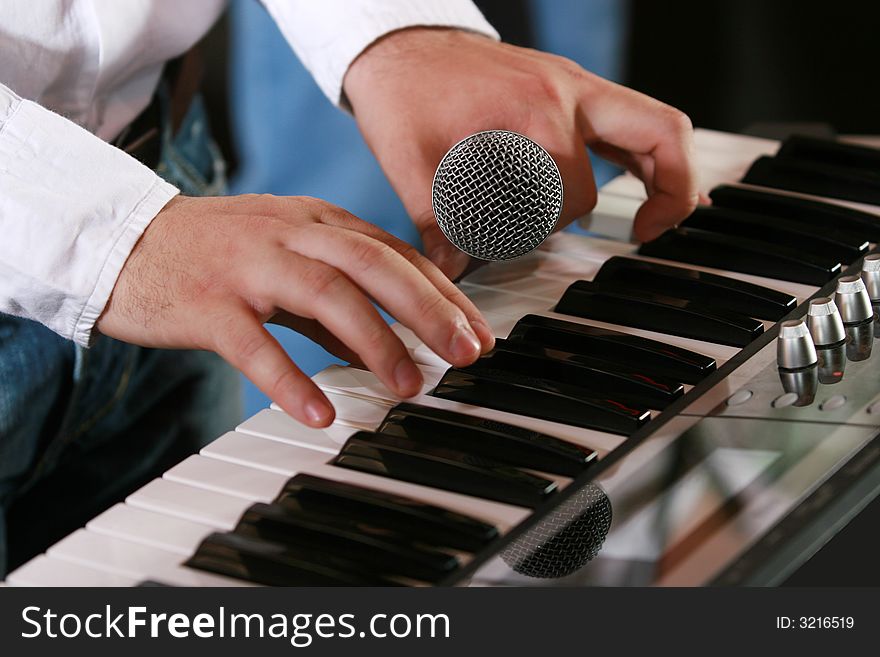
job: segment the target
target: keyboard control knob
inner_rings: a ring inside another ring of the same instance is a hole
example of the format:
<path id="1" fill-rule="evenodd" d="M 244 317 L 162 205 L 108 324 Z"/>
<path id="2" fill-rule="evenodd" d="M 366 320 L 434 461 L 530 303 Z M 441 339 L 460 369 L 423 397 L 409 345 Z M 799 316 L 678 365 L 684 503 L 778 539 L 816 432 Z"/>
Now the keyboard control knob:
<path id="1" fill-rule="evenodd" d="M 865 256 L 863 263 L 861 276 L 867 290 L 869 297 L 872 301 L 880 301 L 880 254 L 873 254 Z"/>
<path id="2" fill-rule="evenodd" d="M 841 343 L 845 340 L 845 331 L 842 319 L 836 305 L 832 299 L 826 297 L 812 300 L 809 306 L 807 324 L 815 346 L 820 347 L 835 345 Z"/>
<path id="3" fill-rule="evenodd" d="M 861 278 L 857 276 L 847 276 L 839 279 L 834 300 L 844 324 L 856 324 L 864 322 L 873 318 L 873 310 L 870 297 Z"/>
<path id="4" fill-rule="evenodd" d="M 808 367 L 818 362 L 817 353 L 805 320 L 800 319 L 781 322 L 777 342 L 777 362 L 779 367 L 786 370 L 794 370 Z"/>

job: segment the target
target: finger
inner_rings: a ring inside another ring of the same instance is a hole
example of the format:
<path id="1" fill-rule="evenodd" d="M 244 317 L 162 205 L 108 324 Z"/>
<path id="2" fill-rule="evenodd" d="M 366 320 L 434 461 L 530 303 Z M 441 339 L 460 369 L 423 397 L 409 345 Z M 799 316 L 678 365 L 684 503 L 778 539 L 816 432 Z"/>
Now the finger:
<path id="1" fill-rule="evenodd" d="M 272 304 L 291 313 L 316 320 L 358 355 L 365 365 L 392 391 L 403 398 L 413 396 L 421 390 L 422 376 L 402 343 L 360 289 L 339 270 L 327 264 L 292 251 L 285 251 L 278 262 L 263 269 L 267 272 L 260 283 L 262 294 L 267 296 Z M 296 233 L 298 240 L 304 240 L 310 231 L 299 229 Z"/>
<path id="2" fill-rule="evenodd" d="M 593 172 L 588 152 L 583 139 L 577 134 L 566 128 L 561 128 L 557 122 L 545 121 L 534 126 L 526 135 L 549 152 L 557 166 L 563 181 L 563 204 L 559 228 L 563 227 L 574 219 L 587 214 L 596 206 L 597 194 Z"/>
<path id="3" fill-rule="evenodd" d="M 325 427 L 332 423 L 335 416 L 334 409 L 323 393 L 290 359 L 284 350 L 252 314 L 243 310 L 214 325 L 219 327 L 212 342 L 214 350 L 251 380 L 258 388 L 290 415 L 302 423 L 314 427 Z"/>
<path id="4" fill-rule="evenodd" d="M 297 332 L 319 345 L 332 355 L 351 364 L 358 366 L 365 366 L 359 355 L 347 346 L 318 322 L 314 320 L 303 318 L 284 311 L 279 311 L 268 321 L 270 323 L 288 328 Z"/>
<path id="5" fill-rule="evenodd" d="M 494 337 L 485 318 L 469 298 L 434 264 L 410 245 L 378 227 L 358 219 L 352 215 L 343 211 L 322 218 L 323 222 L 329 225 L 337 226 L 368 235 L 391 247 L 424 275 L 444 297 L 461 309 L 479 338 L 484 352 L 494 347 Z M 455 249 L 463 258 L 466 265 L 472 261 L 467 255 Z M 440 232 L 435 223 L 436 232 Z M 441 239 L 446 240 L 447 239 L 440 234 Z"/>
<path id="6" fill-rule="evenodd" d="M 431 211 L 431 220 L 415 222 L 419 228 L 424 252 L 428 259 L 448 278 L 454 280 L 466 269 L 471 260 L 470 256 L 453 245 L 443 233 L 434 219 L 433 211 Z"/>
<path id="7" fill-rule="evenodd" d="M 324 225 L 317 225 L 296 232 L 296 244 L 287 245 L 291 249 L 319 260 L 342 272 L 377 301 L 392 315 L 415 332 L 430 348 L 453 364 L 463 366 L 471 363 L 481 354 L 482 346 L 461 309 L 442 295 L 421 272 L 395 250 L 379 241 L 361 233 Z"/>
<path id="8" fill-rule="evenodd" d="M 639 239 L 650 240 L 686 217 L 696 206 L 698 198 L 698 178 L 693 156 L 693 129 L 686 115 L 660 102 L 627 88 L 607 82 L 584 85 L 579 104 L 579 112 L 582 131 L 587 141 L 600 140 L 631 153 L 651 156 L 654 162 L 654 170 L 650 182 L 650 195 L 636 214 L 634 232 Z M 596 100 L 597 93 L 602 93 L 601 102 Z"/>
<path id="9" fill-rule="evenodd" d="M 654 161 L 651 156 L 632 153 L 598 141 L 590 146 L 595 153 L 606 160 L 624 168 L 640 179 L 645 185 L 646 191 L 650 194 L 652 190 L 654 171 Z"/>

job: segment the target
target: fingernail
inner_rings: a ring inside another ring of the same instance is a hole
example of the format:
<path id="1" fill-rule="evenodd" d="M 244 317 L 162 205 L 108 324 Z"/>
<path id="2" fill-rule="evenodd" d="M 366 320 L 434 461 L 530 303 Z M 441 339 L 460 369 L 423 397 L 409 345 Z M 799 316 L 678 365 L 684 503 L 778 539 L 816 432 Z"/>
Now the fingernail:
<path id="1" fill-rule="evenodd" d="M 396 366 L 393 373 L 394 380 L 399 393 L 404 396 L 411 396 L 417 393 L 420 389 L 423 381 L 421 373 L 409 358 L 404 358 Z"/>
<path id="2" fill-rule="evenodd" d="M 458 322 L 450 344 L 450 352 L 452 357 L 455 362 L 469 362 L 475 359 L 481 352 L 481 343 L 473 331 L 464 322 Z"/>
<path id="3" fill-rule="evenodd" d="M 480 339 L 484 351 L 491 349 L 494 345 L 495 339 L 494 335 L 487 323 L 481 318 L 472 318 L 470 322 L 471 327 Z"/>
<path id="4" fill-rule="evenodd" d="M 306 403 L 304 410 L 307 417 L 310 422 L 317 425 L 324 425 L 328 424 L 333 412 L 331 408 L 325 402 L 317 400 L 311 400 Z"/>

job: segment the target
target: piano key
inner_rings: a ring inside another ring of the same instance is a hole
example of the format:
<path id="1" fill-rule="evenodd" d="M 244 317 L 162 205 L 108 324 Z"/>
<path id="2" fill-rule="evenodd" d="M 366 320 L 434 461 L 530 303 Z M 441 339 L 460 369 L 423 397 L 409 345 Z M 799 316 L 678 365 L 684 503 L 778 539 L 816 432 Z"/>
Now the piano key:
<path id="1" fill-rule="evenodd" d="M 872 242 L 880 242 L 880 222 L 877 215 L 832 203 L 827 203 L 795 196 L 726 185 L 711 190 L 710 197 L 714 205 L 779 217 L 810 224 L 820 229 L 831 226 L 838 227 L 859 235 Z"/>
<path id="2" fill-rule="evenodd" d="M 305 555 L 300 551 L 289 549 L 284 545 L 241 535 L 215 533 L 207 537 L 187 563 L 190 568 L 202 570 L 253 583 L 280 586 L 387 586 L 393 584 L 388 579 L 363 573 L 356 574 L 338 567 L 326 557 L 321 564 L 307 557 L 316 555 Z"/>
<path id="3" fill-rule="evenodd" d="M 610 284 L 653 292 L 716 306 L 748 316 L 777 321 L 793 310 L 798 302 L 794 296 L 732 278 L 638 259 L 615 256 L 606 261 L 593 280 L 603 284 Z"/>
<path id="4" fill-rule="evenodd" d="M 815 195 L 880 206 L 880 174 L 875 172 L 853 167 L 786 157 L 763 157 L 755 161 L 740 182 L 766 187 L 783 189 Z"/>
<path id="5" fill-rule="evenodd" d="M 493 525 L 504 531 L 521 521 L 527 514 L 520 508 L 423 486 L 347 470 L 324 464 L 302 463 L 302 448 L 264 439 L 245 437 L 231 432 L 201 449 L 202 455 L 244 465 L 258 469 L 284 474 L 290 477 L 302 473 L 405 496 L 424 503 L 436 505 L 473 517 Z M 252 441 L 262 441 L 266 445 L 256 446 Z M 224 528 L 233 528 L 228 524 L 224 524 Z"/>
<path id="6" fill-rule="evenodd" d="M 249 587 L 254 585 L 243 580 L 221 576 L 189 568 L 181 565 L 156 571 L 148 580 L 166 586 L 187 587 L 191 588 L 202 587 L 216 587 L 220 588 L 237 587 Z"/>
<path id="7" fill-rule="evenodd" d="M 874 172 L 880 170 L 880 149 L 864 145 L 844 142 L 834 139 L 826 139 L 803 135 L 793 135 L 784 140 L 775 157 L 813 161 L 822 164 L 831 164 Z"/>
<path id="8" fill-rule="evenodd" d="M 688 384 L 696 384 L 716 369 L 716 361 L 711 357 L 661 342 L 603 328 L 537 315 L 527 315 L 517 322 L 507 339 L 511 342 L 524 342 L 586 355 L 598 355 L 610 361 L 633 368 L 642 367 L 647 371 Z"/>
<path id="9" fill-rule="evenodd" d="M 9 574 L 6 581 L 8 585 L 18 587 L 133 587 L 139 582 L 138 578 L 102 570 L 44 555 L 36 557 Z"/>
<path id="10" fill-rule="evenodd" d="M 586 260 L 604 262 L 616 255 L 664 264 L 682 266 L 682 264 L 639 254 L 637 245 L 620 245 L 607 240 L 599 239 L 568 233 L 557 233 L 549 238 L 557 255 L 576 262 Z M 716 266 L 687 263 L 686 268 L 727 277 L 778 291 L 795 297 L 800 301 L 807 299 L 816 291 L 816 286 L 797 283 L 776 278 L 765 277 L 743 272 L 728 270 Z M 595 274 L 580 275 L 574 270 L 568 278 L 569 283 L 574 279 L 592 279 Z M 592 269 L 594 265 L 590 264 L 588 268 Z M 625 250 L 619 247 L 626 246 Z"/>
<path id="11" fill-rule="evenodd" d="M 447 509 L 383 491 L 310 475 L 301 474 L 293 477 L 284 488 L 279 504 L 284 505 L 294 501 L 312 511 L 328 514 L 343 511 L 358 519 L 381 525 L 390 523 L 404 531 L 420 537 L 435 545 L 443 545 L 457 549 L 475 552 L 499 536 L 498 529 L 493 525 Z"/>
<path id="12" fill-rule="evenodd" d="M 254 501 L 272 502 L 284 486 L 288 478 L 279 474 L 265 472 L 237 464 L 212 459 L 199 455 L 192 455 L 163 474 L 163 479 Z M 303 427 L 303 431 L 308 431 L 308 427 Z M 351 433 L 351 429 L 346 429 L 347 433 Z"/>
<path id="13" fill-rule="evenodd" d="M 224 529 L 233 529 L 243 512 L 253 502 L 242 498 L 206 490 L 162 479 L 156 479 L 133 493 L 126 499 L 126 503 L 135 507 L 174 516 Z M 252 442 L 264 439 L 251 438 Z"/>
<path id="14" fill-rule="evenodd" d="M 529 377 L 501 371 L 495 375 L 485 373 L 477 374 L 454 368 L 449 370 L 432 393 L 435 397 L 521 414 L 570 425 L 629 436 L 650 419 L 650 412 L 643 408 L 627 406 L 618 401 L 599 396 L 586 398 L 581 389 L 573 389 L 563 384 L 549 385 L 543 381 L 538 388 Z"/>
<path id="15" fill-rule="evenodd" d="M 349 515 L 311 513 L 301 507 L 280 503 L 269 505 L 257 503 L 246 511 L 234 534 L 280 544 L 305 560 L 318 564 L 325 564 L 325 555 L 338 568 L 359 574 L 372 573 L 405 577 L 436 583 L 449 575 L 461 565 L 456 556 L 427 545 L 418 545 L 417 538 L 396 530 L 393 525 L 375 525 L 353 513 Z"/>
<path id="16" fill-rule="evenodd" d="M 864 237 L 847 231 L 833 225 L 818 227 L 777 217 L 773 217 L 725 208 L 703 206 L 698 208 L 682 222 L 681 226 L 775 244 L 782 244 L 789 248 L 847 263 L 853 262 L 867 252 L 868 242 Z"/>
<path id="17" fill-rule="evenodd" d="M 548 435 L 463 414 L 405 403 L 392 408 L 385 420 L 378 428 L 378 432 L 470 452 L 517 467 L 532 468 L 541 471 L 575 477 L 596 460 L 597 452 L 558 439 Z"/>
<path id="18" fill-rule="evenodd" d="M 840 262 L 796 251 L 783 245 L 771 245 L 743 238 L 721 235 L 697 229 L 679 228 L 667 231 L 654 241 L 641 245 L 639 254 L 675 261 L 709 266 L 811 285 L 822 286 L 841 272 Z"/>
<path id="19" fill-rule="evenodd" d="M 239 432 L 282 441 L 325 452 L 329 454 L 335 454 L 344 442 L 347 436 L 347 428 L 334 425 L 321 429 L 317 429 L 306 427 L 286 414 L 267 409 L 259 412 L 238 426 L 235 430 Z"/>
<path id="20" fill-rule="evenodd" d="M 332 463 L 337 466 L 348 468 L 509 504 L 534 508 L 557 491 L 559 485 L 555 481 L 513 468 L 488 459 L 450 449 L 426 445 L 398 437 L 360 431 L 353 436 Z"/>
<path id="21" fill-rule="evenodd" d="M 484 300 L 491 295 L 494 299 L 498 312 L 484 313 L 490 328 L 497 337 L 505 337 L 509 332 L 511 327 L 525 314 L 534 314 L 539 316 L 550 317 L 581 324 L 599 327 L 650 339 L 704 354 L 715 359 L 719 367 L 737 353 L 739 349 L 716 343 L 701 341 L 622 325 L 559 314 L 551 310 L 514 314 L 521 309 L 515 308 L 512 314 L 507 314 L 505 310 L 506 300 L 510 300 L 510 305 L 516 306 L 516 295 L 506 292 L 485 289 Z M 322 385 L 321 379 L 327 375 L 323 372 L 313 377 L 323 389 L 346 393 L 346 383 L 339 381 L 329 385 Z M 363 389 L 353 393 L 357 397 L 371 394 L 382 396 L 384 388 L 381 384 L 376 384 L 369 390 Z M 429 365 L 431 374 L 437 372 L 438 368 Z M 810 288 L 804 299 L 814 292 L 816 288 Z M 504 316 L 503 322 L 498 323 L 496 318 Z M 805 286 L 797 286 L 806 291 Z M 386 398 L 391 394 L 385 391 Z M 480 311 L 485 310 L 477 304 Z"/>
<path id="22" fill-rule="evenodd" d="M 499 290 L 465 283 L 461 283 L 457 286 L 474 304 L 482 312 L 503 315 L 518 318 L 526 314 L 550 310 L 552 306 L 552 300 L 557 297 L 550 298 L 526 297 L 515 294 L 507 294 L 499 297 Z"/>
<path id="23" fill-rule="evenodd" d="M 764 331 L 763 324 L 746 316 L 677 299 L 656 294 L 606 289 L 602 284 L 585 281 L 575 281 L 568 289 L 555 308 L 556 313 L 585 317 L 706 341 L 741 347 L 748 344 Z"/>
<path id="24" fill-rule="evenodd" d="M 85 527 L 90 531 L 151 546 L 176 553 L 186 557 L 192 554 L 203 538 L 213 530 L 211 526 L 156 512 L 142 509 L 125 504 L 116 504 L 89 522 Z"/>
<path id="25" fill-rule="evenodd" d="M 403 400 L 387 389 L 371 372 L 353 367 L 329 366 L 312 377 L 313 381 L 325 391 L 340 392 L 353 397 L 368 400 L 385 400 L 389 406 Z M 432 389 L 443 374 L 444 369 L 422 365 L 418 367 L 425 381 L 420 394 L 425 394 Z"/>
<path id="26" fill-rule="evenodd" d="M 419 396 L 409 401 L 424 408 L 445 410 L 466 415 L 488 421 L 517 426 L 530 431 L 540 432 L 595 451 L 599 459 L 618 446 L 624 440 L 621 436 L 554 422 L 528 416 L 448 400 L 430 396 Z M 390 411 L 388 407 L 372 426 L 358 427 L 367 430 L 375 430 Z M 342 424 L 347 422 L 346 417 L 337 417 L 337 422 Z"/>
<path id="27" fill-rule="evenodd" d="M 459 369 L 477 375 L 485 374 L 492 376 L 498 372 L 515 374 L 530 378 L 536 388 L 543 387 L 539 381 L 546 381 L 552 391 L 562 384 L 570 387 L 572 392 L 580 388 L 584 397 L 604 396 L 629 405 L 662 410 L 685 392 L 683 386 L 678 382 L 649 375 L 642 370 L 582 355 L 524 342 L 510 342 L 499 338 L 493 350 L 483 355 L 470 365 Z"/>
<path id="28" fill-rule="evenodd" d="M 179 554 L 153 547 L 81 529 L 59 541 L 46 552 L 51 557 L 84 565 L 95 569 L 141 580 L 148 578 L 155 572 L 164 568 L 169 568 L 179 565 L 183 559 Z"/>

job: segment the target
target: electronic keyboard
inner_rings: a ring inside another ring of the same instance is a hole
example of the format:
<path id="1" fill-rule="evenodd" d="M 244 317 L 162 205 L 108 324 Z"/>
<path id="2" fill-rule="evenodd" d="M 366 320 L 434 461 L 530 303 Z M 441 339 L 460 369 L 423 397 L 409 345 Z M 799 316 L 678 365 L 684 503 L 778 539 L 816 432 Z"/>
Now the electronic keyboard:
<path id="1" fill-rule="evenodd" d="M 777 581 L 817 548 L 816 522 L 830 514 L 837 520 L 855 512 L 873 493 L 852 501 L 846 496 L 874 472 L 874 441 L 880 421 L 880 370 L 871 358 L 876 314 L 845 323 L 842 342 L 818 345 L 816 364 L 779 369 L 775 339 L 782 323 L 796 332 L 814 299 L 834 298 L 842 277 L 859 275 L 880 235 L 880 155 L 869 147 L 797 137 L 782 143 L 697 129 L 697 164 L 712 205 L 699 208 L 677 227 L 641 247 L 630 242 L 632 218 L 646 194 L 640 181 L 626 173 L 602 187 L 596 209 L 579 223 L 593 235 L 559 232 L 523 259 L 484 266 L 465 277 L 458 286 L 482 311 L 498 339 L 495 348 L 468 367 L 451 367 L 401 324 L 393 327 L 424 373 L 424 388 L 416 398 L 398 400 L 369 371 L 333 365 L 313 377 L 336 407 L 337 419 L 328 429 L 305 428 L 273 406 L 254 415 L 7 576 L 7 585 L 17 586 L 490 585 L 602 584 L 669 585 Z M 815 311 L 808 326 L 827 319 Z"/>

